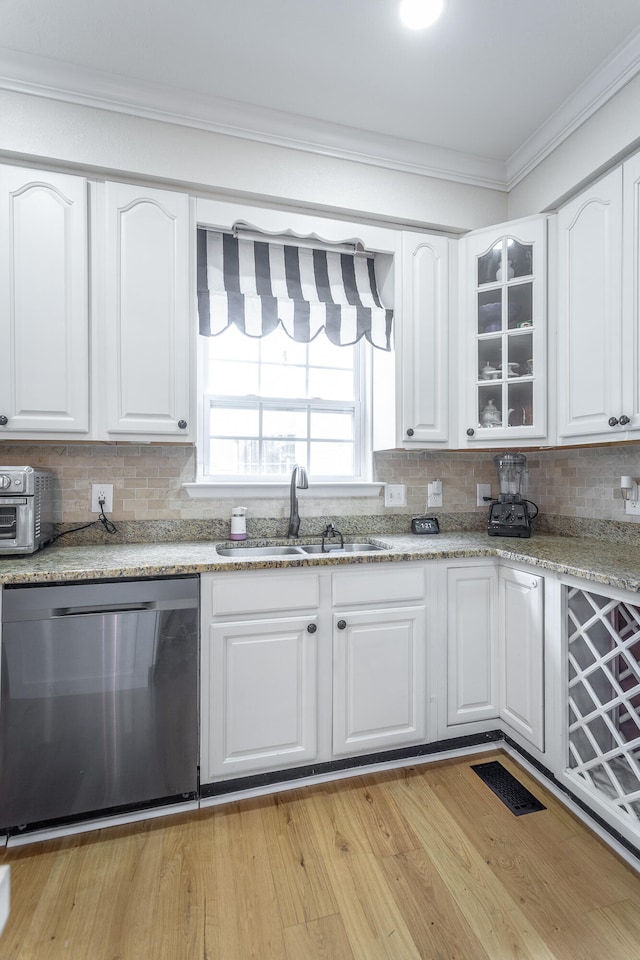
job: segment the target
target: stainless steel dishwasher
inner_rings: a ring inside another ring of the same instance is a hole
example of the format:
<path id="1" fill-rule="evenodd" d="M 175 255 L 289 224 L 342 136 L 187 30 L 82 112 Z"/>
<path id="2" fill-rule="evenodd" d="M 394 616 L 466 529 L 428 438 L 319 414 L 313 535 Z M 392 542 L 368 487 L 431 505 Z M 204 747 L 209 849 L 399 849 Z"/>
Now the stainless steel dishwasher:
<path id="1" fill-rule="evenodd" d="M 5 587 L 2 597 L 2 637 L 0 703 L 0 828 L 9 833 L 40 824 L 194 798 L 198 788 L 198 577 L 25 587 Z"/>

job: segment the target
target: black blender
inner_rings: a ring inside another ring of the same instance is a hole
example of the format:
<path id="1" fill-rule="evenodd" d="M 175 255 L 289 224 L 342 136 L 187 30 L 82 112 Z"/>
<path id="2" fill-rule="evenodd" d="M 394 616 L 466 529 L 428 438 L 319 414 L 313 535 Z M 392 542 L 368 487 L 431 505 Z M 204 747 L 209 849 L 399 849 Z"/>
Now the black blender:
<path id="1" fill-rule="evenodd" d="M 528 474 L 526 457 L 522 454 L 505 452 L 494 457 L 498 475 L 500 492 L 498 499 L 491 502 L 487 530 L 490 536 L 531 537 L 532 521 L 538 514 L 538 507 L 531 501 L 522 498 L 521 494 L 526 491 Z"/>

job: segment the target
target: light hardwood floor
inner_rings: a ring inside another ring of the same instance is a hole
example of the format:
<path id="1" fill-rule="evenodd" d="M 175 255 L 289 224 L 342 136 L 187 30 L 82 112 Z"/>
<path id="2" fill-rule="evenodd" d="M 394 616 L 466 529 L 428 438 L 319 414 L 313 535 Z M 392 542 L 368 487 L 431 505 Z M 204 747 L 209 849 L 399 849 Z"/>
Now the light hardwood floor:
<path id="1" fill-rule="evenodd" d="M 0 960 L 316 960 L 635 960 L 640 957 L 640 878 L 508 757 L 499 753 L 378 773 L 186 814 L 3 851 L 0 861 L 11 865 L 12 903 L 10 920 L 0 941 Z M 547 806 L 547 810 L 515 818 L 469 768 L 472 763 L 497 757 Z"/>

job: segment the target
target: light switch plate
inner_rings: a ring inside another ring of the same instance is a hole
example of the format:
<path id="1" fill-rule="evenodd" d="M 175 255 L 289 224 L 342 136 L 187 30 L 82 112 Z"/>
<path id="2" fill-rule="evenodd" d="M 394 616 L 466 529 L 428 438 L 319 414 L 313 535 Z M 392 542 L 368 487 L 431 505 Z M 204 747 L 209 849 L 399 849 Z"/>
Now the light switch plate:
<path id="1" fill-rule="evenodd" d="M 384 498 L 385 506 L 406 506 L 406 484 L 386 484 Z"/>

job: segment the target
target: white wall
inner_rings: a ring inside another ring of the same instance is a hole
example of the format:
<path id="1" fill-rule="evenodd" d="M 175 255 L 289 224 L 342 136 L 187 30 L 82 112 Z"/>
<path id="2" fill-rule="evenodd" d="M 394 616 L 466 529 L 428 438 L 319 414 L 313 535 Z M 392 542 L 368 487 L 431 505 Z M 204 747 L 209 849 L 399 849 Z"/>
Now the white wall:
<path id="1" fill-rule="evenodd" d="M 503 221 L 508 211 L 505 192 L 397 171 L 371 165 L 218 134 L 212 132 L 9 91 L 0 91 L 0 156 L 10 160 L 31 158 L 34 162 L 72 164 L 86 171 L 99 171 L 131 178 L 150 178 L 164 182 L 319 209 L 351 216 L 456 231 L 461 231 Z"/>
<path id="2" fill-rule="evenodd" d="M 563 142 L 525 178 L 510 191 L 508 205 L 508 218 L 514 219 L 554 208 L 571 193 L 609 167 L 619 158 L 640 147 L 640 75 L 638 75 Z"/>

